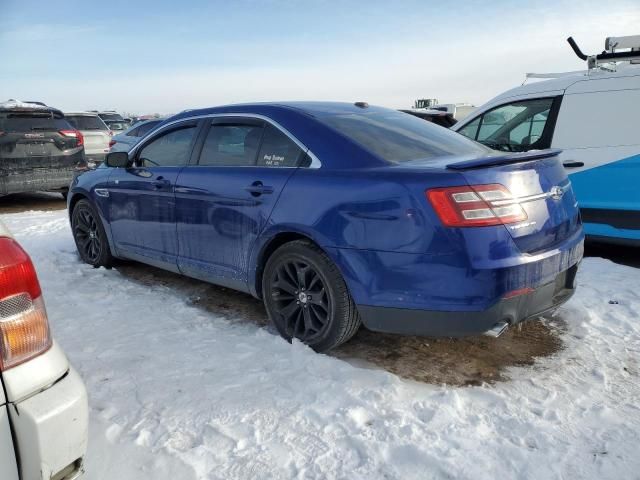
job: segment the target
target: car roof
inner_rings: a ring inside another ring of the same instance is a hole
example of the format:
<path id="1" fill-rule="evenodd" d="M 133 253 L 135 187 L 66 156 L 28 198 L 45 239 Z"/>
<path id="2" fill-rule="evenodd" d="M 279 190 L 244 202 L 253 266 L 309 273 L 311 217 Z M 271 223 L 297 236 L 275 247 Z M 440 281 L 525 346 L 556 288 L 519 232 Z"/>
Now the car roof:
<path id="1" fill-rule="evenodd" d="M 15 100 L 11 100 L 4 102 L 0 102 L 0 111 L 11 112 L 11 111 L 18 112 L 50 112 L 54 114 L 54 115 L 63 116 L 62 111 L 53 107 L 48 106 L 37 103 L 28 103 Z"/>
<path id="2" fill-rule="evenodd" d="M 88 112 L 84 111 L 86 112 L 64 112 L 65 116 L 70 116 L 68 115 L 77 116 L 87 116 L 98 117 L 98 114 L 93 112 Z"/>

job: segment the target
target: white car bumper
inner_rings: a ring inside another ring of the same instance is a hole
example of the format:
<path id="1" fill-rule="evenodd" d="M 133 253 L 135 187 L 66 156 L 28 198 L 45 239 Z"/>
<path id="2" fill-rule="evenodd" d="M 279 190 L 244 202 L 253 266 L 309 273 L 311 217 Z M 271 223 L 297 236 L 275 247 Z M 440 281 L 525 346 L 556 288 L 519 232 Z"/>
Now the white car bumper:
<path id="1" fill-rule="evenodd" d="M 86 452 L 88 432 L 88 404 L 86 390 L 80 376 L 72 367 L 66 375 L 50 387 L 17 403 L 7 404 L 14 430 L 18 457 L 23 480 L 69 480 L 77 478 L 83 473 L 83 460 Z"/>

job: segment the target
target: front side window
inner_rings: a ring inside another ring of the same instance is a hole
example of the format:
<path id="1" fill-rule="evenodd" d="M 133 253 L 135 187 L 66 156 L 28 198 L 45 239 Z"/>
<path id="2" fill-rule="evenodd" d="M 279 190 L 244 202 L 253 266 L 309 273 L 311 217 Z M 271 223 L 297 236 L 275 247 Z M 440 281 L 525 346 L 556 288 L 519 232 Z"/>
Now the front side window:
<path id="1" fill-rule="evenodd" d="M 278 167 L 297 167 L 303 153 L 302 149 L 286 135 L 278 129 L 271 125 L 267 125 L 265 131 L 257 162 L 257 166 Z"/>
<path id="2" fill-rule="evenodd" d="M 330 114 L 319 117 L 322 122 L 336 131 L 355 142 L 365 149 L 386 161 L 400 163 L 418 160 L 427 160 L 445 156 L 481 155 L 487 152 L 485 148 L 450 130 L 440 127 L 409 114 L 388 110 L 377 110 L 370 112 L 343 114 Z"/>
<path id="3" fill-rule="evenodd" d="M 226 124 L 214 124 L 210 127 L 201 152 L 198 164 L 202 166 L 255 166 L 258 150 L 263 132 L 263 124 L 247 124 L 234 122 Z"/>
<path id="4" fill-rule="evenodd" d="M 191 151 L 192 145 L 196 131 L 196 126 L 187 126 L 160 135 L 144 146 L 140 151 L 138 155 L 138 166 L 146 167 L 169 166 L 182 166 L 187 164 Z"/>
<path id="5" fill-rule="evenodd" d="M 480 116 L 461 129 L 459 133 L 484 144 L 493 149 L 508 151 L 526 151 L 534 148 L 537 149 L 550 148 L 551 139 L 549 134 L 545 140 L 543 134 L 551 115 L 554 98 L 543 98 L 539 99 L 520 101 L 498 107 Z"/>
<path id="6" fill-rule="evenodd" d="M 152 121 L 145 123 L 137 128 L 137 131 L 135 136 L 142 137 L 146 135 L 148 133 L 160 123 L 162 123 L 158 121 Z"/>

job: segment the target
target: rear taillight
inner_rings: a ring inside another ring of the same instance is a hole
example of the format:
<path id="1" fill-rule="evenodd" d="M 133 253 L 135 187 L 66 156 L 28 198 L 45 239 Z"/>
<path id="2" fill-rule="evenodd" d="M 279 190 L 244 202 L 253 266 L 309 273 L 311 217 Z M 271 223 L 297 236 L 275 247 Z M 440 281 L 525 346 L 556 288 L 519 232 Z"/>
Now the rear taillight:
<path id="1" fill-rule="evenodd" d="M 454 227 L 490 226 L 525 221 L 527 217 L 525 211 L 504 186 L 496 184 L 429 189 L 425 192 L 427 197 L 444 225 Z"/>
<path id="2" fill-rule="evenodd" d="M 109 144 L 109 148 L 113 147 L 117 142 L 114 140 L 110 140 Z"/>
<path id="3" fill-rule="evenodd" d="M 76 138 L 77 141 L 76 146 L 83 146 L 84 144 L 84 138 L 81 132 L 77 130 L 60 130 L 59 133 L 64 136 L 67 137 Z"/>
<path id="4" fill-rule="evenodd" d="M 2 237 L 0 241 L 0 371 L 6 370 L 24 362 L 48 350 L 52 343 L 49 328 L 45 307 L 36 273 L 30 258 L 22 248 L 13 239 Z"/>

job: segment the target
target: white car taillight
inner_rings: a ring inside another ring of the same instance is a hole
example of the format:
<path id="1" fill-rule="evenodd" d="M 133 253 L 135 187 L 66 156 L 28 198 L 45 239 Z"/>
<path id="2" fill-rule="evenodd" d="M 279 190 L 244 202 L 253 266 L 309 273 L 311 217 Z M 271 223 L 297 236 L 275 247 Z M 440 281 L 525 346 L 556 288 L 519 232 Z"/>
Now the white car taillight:
<path id="1" fill-rule="evenodd" d="M 22 363 L 48 350 L 52 343 L 45 307 L 36 273 L 30 258 L 14 239 L 2 237 L 0 241 L 0 371 L 6 370 Z"/>

